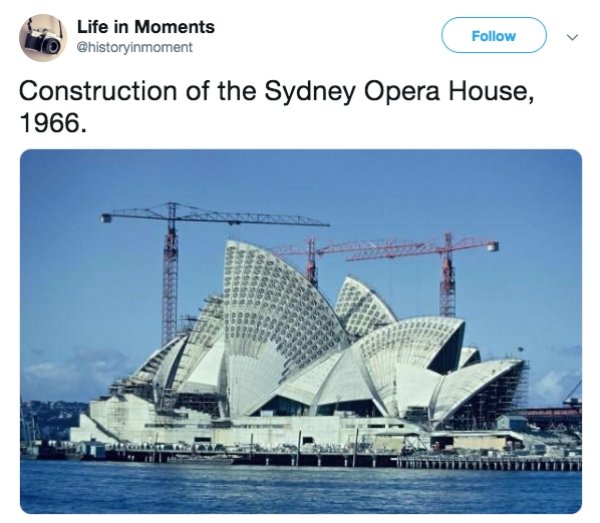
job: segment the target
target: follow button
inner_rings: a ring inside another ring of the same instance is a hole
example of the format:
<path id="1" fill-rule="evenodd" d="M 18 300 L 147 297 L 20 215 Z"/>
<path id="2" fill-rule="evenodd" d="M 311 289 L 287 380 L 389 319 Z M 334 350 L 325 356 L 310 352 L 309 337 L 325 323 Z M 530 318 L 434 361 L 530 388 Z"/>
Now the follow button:
<path id="1" fill-rule="evenodd" d="M 442 41 L 449 50 L 458 53 L 535 53 L 543 47 L 547 38 L 547 32 L 543 23 L 536 18 L 530 17 L 455 17 L 446 22 L 442 29 Z"/>

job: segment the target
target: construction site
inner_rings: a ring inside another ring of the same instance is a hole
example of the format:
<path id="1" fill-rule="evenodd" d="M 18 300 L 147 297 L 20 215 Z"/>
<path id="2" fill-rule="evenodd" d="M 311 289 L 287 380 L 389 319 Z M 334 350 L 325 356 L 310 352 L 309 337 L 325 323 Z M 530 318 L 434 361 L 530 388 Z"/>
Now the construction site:
<path id="1" fill-rule="evenodd" d="M 148 448 L 184 452 L 228 450 L 248 455 L 259 452 L 320 454 L 327 448 L 336 453 L 361 452 L 397 455 L 418 452 L 482 452 L 572 456 L 581 454 L 581 401 L 570 397 L 564 409 L 532 409 L 527 407 L 528 362 L 518 357 L 485 360 L 477 347 L 464 345 L 466 321 L 457 315 L 454 254 L 471 248 L 496 253 L 501 248 L 497 239 L 466 238 L 456 241 L 450 232 L 443 233 L 441 241 L 408 242 L 399 240 L 334 242 L 321 245 L 313 235 L 302 245 L 264 247 L 230 239 L 225 245 L 222 292 L 207 296 L 197 318 L 178 317 L 179 222 L 206 222 L 297 227 L 328 227 L 327 223 L 303 216 L 205 211 L 171 202 L 158 207 L 107 212 L 100 217 L 103 224 L 122 219 L 159 220 L 167 223 L 163 252 L 162 340 L 133 373 L 107 385 L 108 394 L 90 402 L 89 412 L 80 415 L 79 427 L 71 428 L 71 442 L 97 441 L 123 451 L 137 449 L 141 460 L 149 460 Z M 333 254 L 342 254 L 349 262 L 435 255 L 440 258 L 439 311 L 434 315 L 399 318 L 378 292 L 354 276 L 346 276 L 334 306 L 319 291 L 318 260 Z M 295 255 L 307 258 L 304 273 L 297 270 L 288 260 Z"/>

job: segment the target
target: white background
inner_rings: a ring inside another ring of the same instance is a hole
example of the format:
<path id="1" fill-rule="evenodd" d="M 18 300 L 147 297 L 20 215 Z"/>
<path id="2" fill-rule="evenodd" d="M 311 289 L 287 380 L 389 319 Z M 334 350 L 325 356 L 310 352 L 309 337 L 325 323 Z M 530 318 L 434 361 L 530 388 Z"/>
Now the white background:
<path id="1" fill-rule="evenodd" d="M 0 187 L 3 246 L 2 266 L 3 394 L 5 419 L 1 433 L 3 449 L 1 504 L 5 521 L 41 519 L 19 511 L 19 465 L 16 451 L 19 354 L 19 157 L 24 150 L 35 148 L 225 148 L 458 148 L 577 149 L 583 157 L 584 253 L 584 367 L 587 404 L 597 398 L 598 388 L 592 377 L 598 369 L 597 338 L 593 330 L 598 261 L 594 230 L 598 168 L 598 94 L 592 77 L 598 72 L 596 17 L 587 1 L 431 1 L 427 2 L 331 0 L 295 2 L 265 1 L 130 2 L 105 0 L 95 3 L 22 1 L 3 16 L 2 145 L 2 168 Z M 435 103 L 397 102 L 391 106 L 356 98 L 348 108 L 339 103 L 295 103 L 290 106 L 265 101 L 260 95 L 264 82 L 273 78 L 296 84 L 311 79 L 323 84 L 362 84 L 373 78 L 392 84 L 437 84 L 444 88 L 451 78 L 481 84 L 524 84 L 535 97 L 535 103 Z M 148 83 L 185 85 L 227 79 L 259 87 L 259 98 L 255 102 L 181 101 L 176 103 L 22 102 L 18 93 L 19 83 L 28 77 L 47 84 L 105 83 L 125 84 L 144 79 Z M 543 21 L 549 33 L 543 50 L 533 55 L 464 55 L 448 52 L 439 35 L 446 20 L 458 16 L 533 16 Z M 49 12 L 62 21 L 69 35 L 69 45 L 58 59 L 44 64 L 32 61 L 19 49 L 18 32 L 28 16 Z M 137 18 L 166 22 L 213 22 L 217 31 L 210 35 L 77 35 L 77 20 L 97 19 L 111 23 L 116 18 L 131 24 Z M 120 43 L 195 43 L 193 54 L 85 54 L 75 51 L 78 40 Z M 75 134 L 26 134 L 20 116 L 26 112 L 78 112 L 87 132 Z M 568 519 L 591 519 L 599 506 L 594 497 L 597 462 L 594 439 L 597 428 L 593 406 L 585 420 L 588 445 L 585 450 L 584 495 L 583 509 Z M 63 521 L 65 516 L 45 516 L 44 520 Z M 461 516 L 461 520 L 482 520 L 481 516 Z M 544 516 L 544 520 L 564 519 L 568 516 Z M 440 521 L 439 516 L 423 516 L 432 521 Z M 566 33 L 580 36 L 571 42 Z M 167 519 L 143 516 L 146 521 Z"/>

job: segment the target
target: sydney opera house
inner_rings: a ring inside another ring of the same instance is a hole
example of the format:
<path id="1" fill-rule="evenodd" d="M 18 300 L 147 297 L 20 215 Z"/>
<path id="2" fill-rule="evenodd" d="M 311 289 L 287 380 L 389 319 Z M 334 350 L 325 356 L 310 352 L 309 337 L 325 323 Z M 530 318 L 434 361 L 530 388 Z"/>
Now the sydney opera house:
<path id="1" fill-rule="evenodd" d="M 371 287 L 353 277 L 346 277 L 334 307 L 294 267 L 264 249 L 236 241 L 227 242 L 222 295 L 209 296 L 193 328 L 154 352 L 133 374 L 114 383 L 107 396 L 91 402 L 89 413 L 81 415 L 80 426 L 71 430 L 72 441 L 95 439 L 107 442 L 207 442 L 234 445 L 251 441 L 269 446 L 295 443 L 299 430 L 311 443 L 344 445 L 353 440 L 356 429 L 368 437 L 442 430 L 492 429 L 498 417 L 513 411 L 526 362 L 516 359 L 481 361 L 479 350 L 463 346 L 465 323 L 462 319 L 446 317 L 419 317 L 399 319 Z"/>

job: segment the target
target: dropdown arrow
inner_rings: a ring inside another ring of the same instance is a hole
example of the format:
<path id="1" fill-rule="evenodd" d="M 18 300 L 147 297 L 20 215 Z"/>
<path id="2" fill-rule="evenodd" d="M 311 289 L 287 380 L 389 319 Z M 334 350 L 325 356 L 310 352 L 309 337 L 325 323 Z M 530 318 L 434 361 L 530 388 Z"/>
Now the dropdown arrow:
<path id="1" fill-rule="evenodd" d="M 574 41 L 578 36 L 578 34 L 574 35 L 576 36 L 572 36 L 568 34 L 567 35 L 571 41 Z"/>

